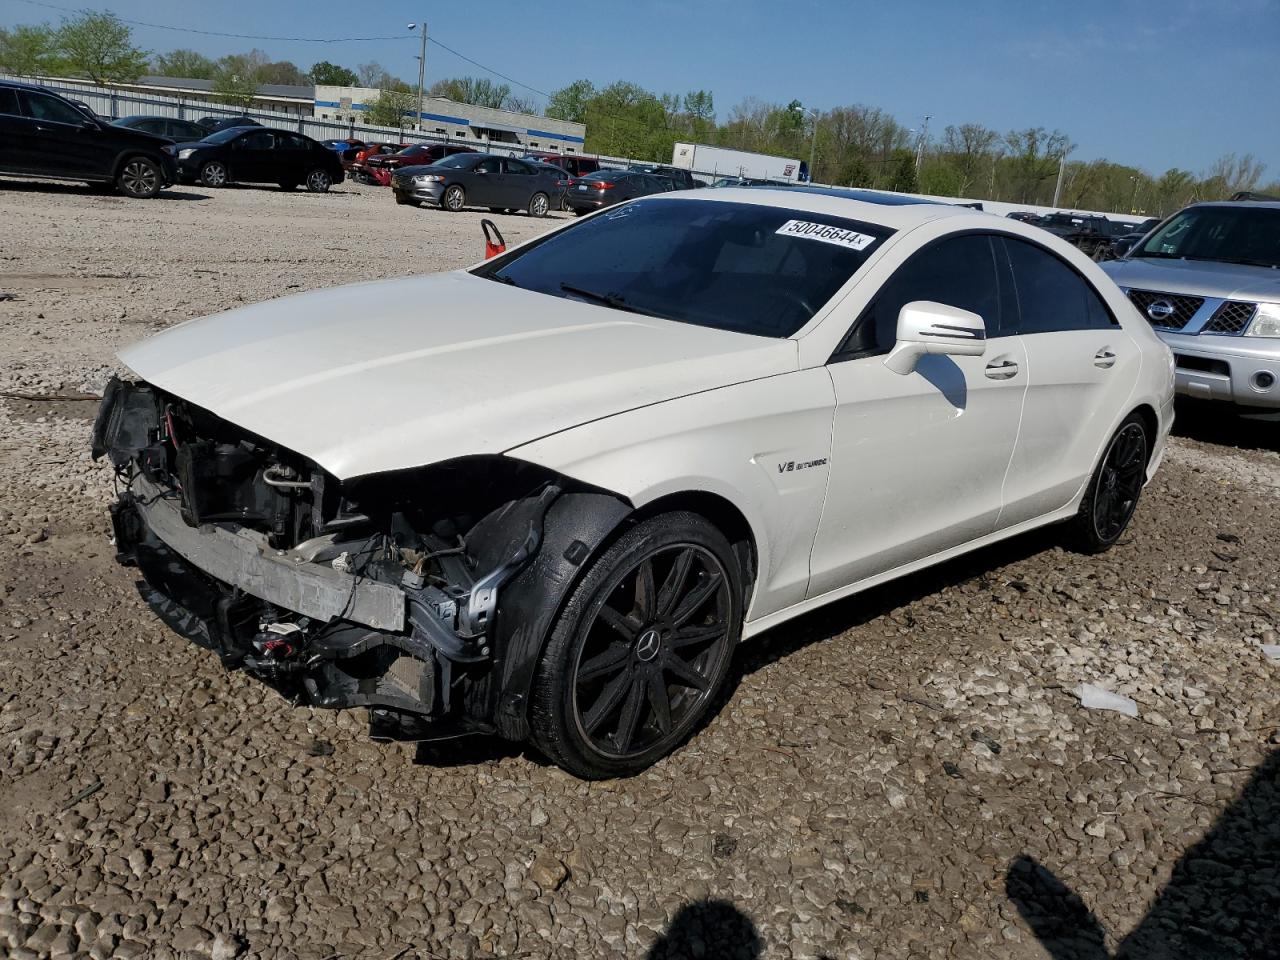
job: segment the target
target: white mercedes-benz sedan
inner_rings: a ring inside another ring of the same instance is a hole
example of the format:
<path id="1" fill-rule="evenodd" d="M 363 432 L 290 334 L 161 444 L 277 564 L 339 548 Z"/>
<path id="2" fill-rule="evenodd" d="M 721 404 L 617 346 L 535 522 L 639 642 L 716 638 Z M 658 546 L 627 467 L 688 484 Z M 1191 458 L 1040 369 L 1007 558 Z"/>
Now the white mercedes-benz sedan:
<path id="1" fill-rule="evenodd" d="M 589 779 L 633 774 L 675 749 L 705 718 L 739 641 L 838 598 L 1032 528 L 1059 522 L 1068 541 L 1084 552 L 1104 551 L 1121 536 L 1161 455 L 1172 419 L 1172 356 L 1112 282 L 1080 252 L 1035 227 L 947 205 L 820 189 L 717 189 L 638 199 L 571 223 L 467 270 L 306 293 L 179 325 L 120 354 L 138 380 L 111 382 L 94 430 L 94 456 L 108 455 L 125 489 L 111 509 L 120 560 L 141 570 L 143 595 L 174 628 L 302 701 L 324 707 L 369 707 L 375 735 L 423 740 L 485 731 L 530 742 L 567 770 Z"/>

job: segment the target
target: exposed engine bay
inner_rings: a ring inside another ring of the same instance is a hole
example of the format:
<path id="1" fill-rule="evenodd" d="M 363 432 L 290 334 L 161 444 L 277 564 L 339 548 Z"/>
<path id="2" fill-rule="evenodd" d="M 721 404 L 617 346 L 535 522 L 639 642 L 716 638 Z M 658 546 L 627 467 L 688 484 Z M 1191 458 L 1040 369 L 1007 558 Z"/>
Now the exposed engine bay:
<path id="1" fill-rule="evenodd" d="M 111 509 L 118 559 L 142 572 L 144 598 L 174 629 L 217 653 L 228 667 L 247 670 L 290 696 L 319 707 L 370 707 L 377 736 L 426 739 L 474 731 L 497 731 L 517 738 L 525 733 L 521 699 L 532 660 L 558 600 L 579 567 L 630 508 L 611 494 L 584 489 L 544 468 L 501 456 L 464 458 L 414 470 L 340 481 L 310 461 L 148 384 L 111 380 L 94 427 L 92 455 L 110 457 L 121 490 Z"/>

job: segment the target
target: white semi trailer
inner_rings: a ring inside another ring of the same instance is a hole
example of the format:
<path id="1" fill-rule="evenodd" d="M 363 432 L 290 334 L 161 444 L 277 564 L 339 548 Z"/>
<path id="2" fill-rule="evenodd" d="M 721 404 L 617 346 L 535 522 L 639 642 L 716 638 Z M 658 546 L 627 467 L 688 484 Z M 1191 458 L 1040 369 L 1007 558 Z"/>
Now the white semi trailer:
<path id="1" fill-rule="evenodd" d="M 699 144 L 678 142 L 674 144 L 672 166 L 715 178 L 726 177 L 738 177 L 796 182 L 802 182 L 808 179 L 807 165 L 799 160 Z"/>

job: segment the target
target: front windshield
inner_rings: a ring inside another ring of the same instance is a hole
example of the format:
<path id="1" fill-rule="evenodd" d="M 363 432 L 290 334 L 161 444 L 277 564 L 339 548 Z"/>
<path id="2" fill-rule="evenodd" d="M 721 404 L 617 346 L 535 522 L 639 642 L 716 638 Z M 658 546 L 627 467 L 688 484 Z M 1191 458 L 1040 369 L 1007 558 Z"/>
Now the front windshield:
<path id="1" fill-rule="evenodd" d="M 455 154 L 436 161 L 432 166 L 449 169 L 463 169 L 469 167 L 484 155 L 472 153 L 473 154 Z"/>
<path id="2" fill-rule="evenodd" d="M 1132 253 L 1133 257 L 1169 258 L 1237 263 L 1280 268 L 1280 209 L 1262 206 L 1204 206 L 1189 208 L 1175 215 Z"/>
<path id="3" fill-rule="evenodd" d="M 245 132 L 243 127 L 230 127 L 212 134 L 204 138 L 205 143 L 222 144 L 234 139 Z"/>
<path id="4" fill-rule="evenodd" d="M 552 296 L 572 298 L 620 310 L 753 335 L 783 338 L 795 335 L 857 270 L 891 231 L 884 227 L 824 214 L 746 203 L 652 198 L 618 206 L 477 269 L 478 275 Z"/>

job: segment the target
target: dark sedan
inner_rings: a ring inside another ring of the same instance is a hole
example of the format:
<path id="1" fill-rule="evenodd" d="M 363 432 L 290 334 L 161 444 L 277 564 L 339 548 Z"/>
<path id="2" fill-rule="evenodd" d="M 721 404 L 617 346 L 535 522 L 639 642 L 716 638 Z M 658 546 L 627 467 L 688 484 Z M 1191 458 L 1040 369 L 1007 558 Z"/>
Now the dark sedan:
<path id="1" fill-rule="evenodd" d="M 525 209 L 533 217 L 543 217 L 550 211 L 553 198 L 560 196 L 562 172 L 546 165 L 534 164 L 518 159 L 479 153 L 468 153 L 451 156 L 427 166 L 404 168 L 394 173 L 392 185 L 397 203 L 419 205 L 423 202 L 433 203 L 451 212 L 458 212 L 468 206 L 483 206 L 495 212 Z"/>
<path id="2" fill-rule="evenodd" d="M 670 191 L 674 188 L 672 182 L 664 177 L 633 171 L 608 170 L 594 173 L 572 182 L 566 195 L 566 201 L 575 214 L 580 215 L 608 206 L 638 197 Z"/>
<path id="3" fill-rule="evenodd" d="M 139 131 L 162 137 L 174 142 L 185 142 L 203 139 L 209 132 L 195 122 L 160 116 L 136 115 L 119 118 L 111 122 L 112 126 Z"/>
<path id="4" fill-rule="evenodd" d="M 255 126 L 262 126 L 259 122 L 246 116 L 232 117 L 214 117 L 210 116 L 197 121 L 197 125 L 205 131 L 205 135 L 236 127 Z"/>
<path id="5" fill-rule="evenodd" d="M 207 187 L 220 187 L 234 182 L 278 184 L 282 189 L 291 190 L 304 183 L 311 192 L 326 192 L 332 184 L 343 182 L 344 173 L 340 158 L 332 151 L 306 136 L 289 131 L 260 127 L 232 128 L 212 134 L 201 141 L 181 144 L 168 148 L 177 155 L 180 179 L 187 182 L 197 182 Z"/>

